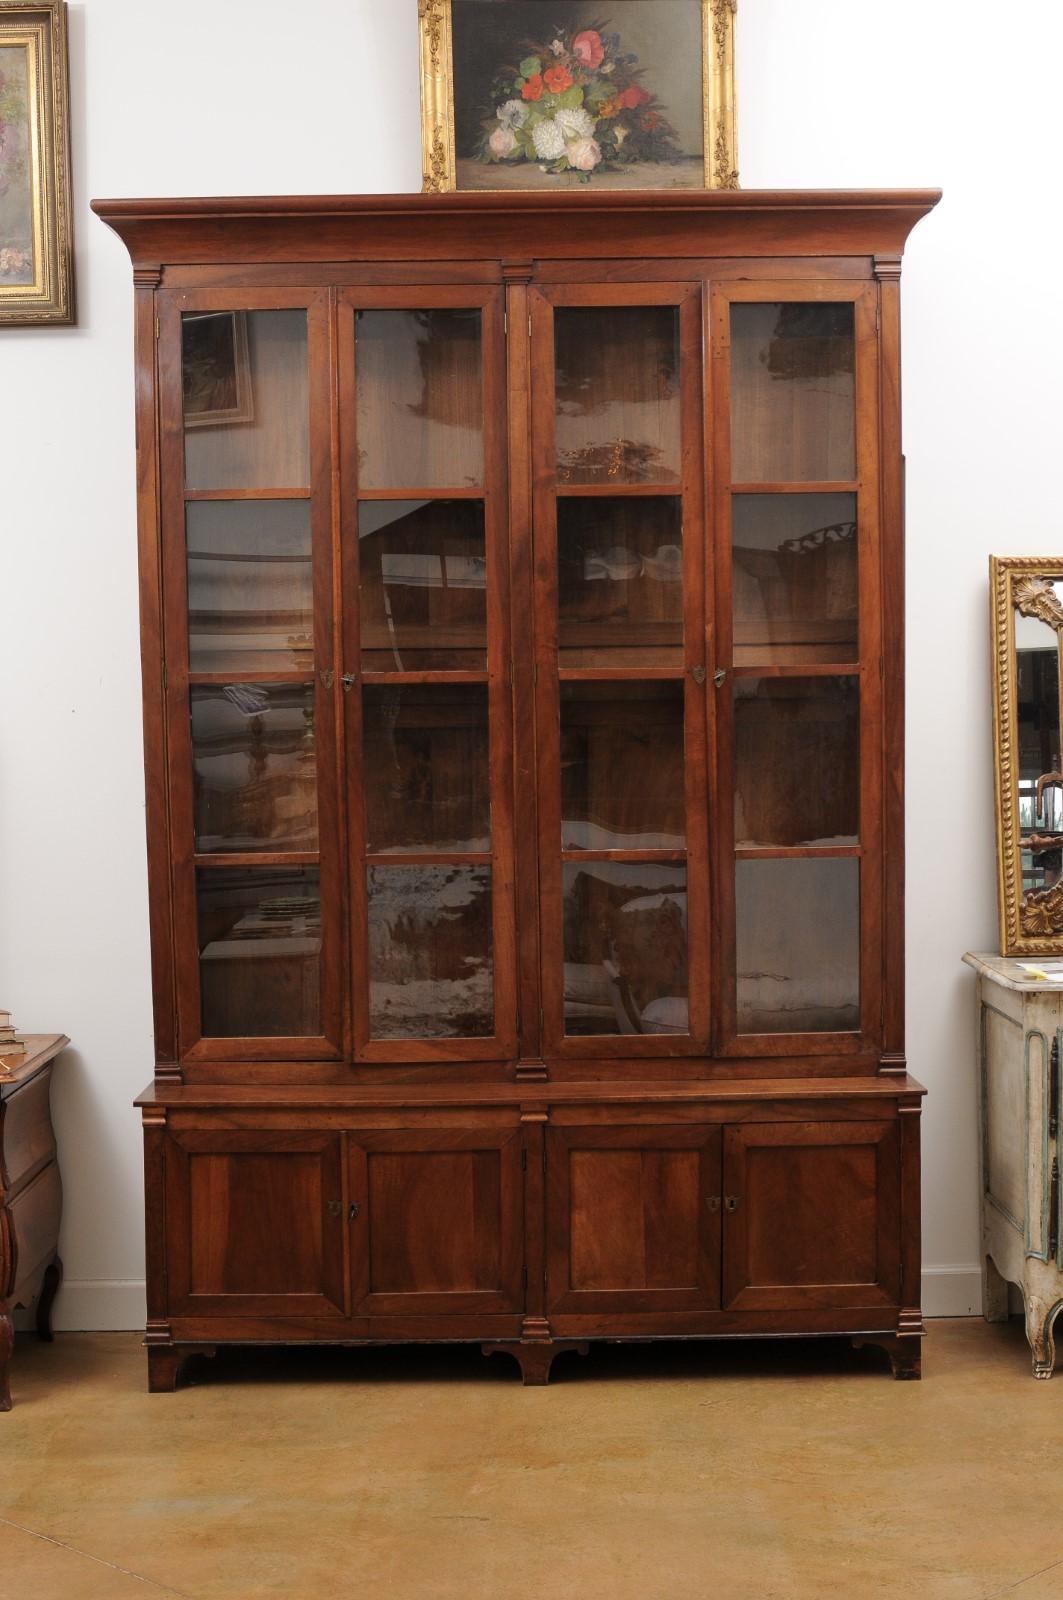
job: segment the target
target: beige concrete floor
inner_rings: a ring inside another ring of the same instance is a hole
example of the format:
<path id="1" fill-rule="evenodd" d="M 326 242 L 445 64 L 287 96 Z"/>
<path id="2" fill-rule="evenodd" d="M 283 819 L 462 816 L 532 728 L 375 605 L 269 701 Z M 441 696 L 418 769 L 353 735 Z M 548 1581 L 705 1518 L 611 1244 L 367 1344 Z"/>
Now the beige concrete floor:
<path id="1" fill-rule="evenodd" d="M 6 1600 L 150 1600 L 153 1594 L 197 1600 L 347 1600 L 814 1600 L 1061 1600 L 1063 1589 L 1063 1371 L 1049 1384 L 1033 1381 L 1022 1327 L 967 1320 L 931 1323 L 921 1384 L 892 1382 L 879 1352 L 830 1343 L 600 1347 L 559 1360 L 550 1389 L 521 1389 L 513 1362 L 465 1348 L 230 1352 L 187 1370 L 186 1386 L 173 1395 L 146 1395 L 143 1354 L 136 1335 L 59 1335 L 51 1347 L 21 1338 L 11 1376 L 16 1408 L 0 1420 L 0 1595 Z"/>

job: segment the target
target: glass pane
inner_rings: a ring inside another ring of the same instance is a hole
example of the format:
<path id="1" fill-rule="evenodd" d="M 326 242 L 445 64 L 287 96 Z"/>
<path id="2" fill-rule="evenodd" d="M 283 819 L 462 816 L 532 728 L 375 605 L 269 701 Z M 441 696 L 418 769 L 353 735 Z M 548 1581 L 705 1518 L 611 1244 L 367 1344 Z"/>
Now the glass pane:
<path id="1" fill-rule="evenodd" d="M 556 369 L 556 431 L 558 482 L 565 484 L 636 483 L 675 483 L 680 474 L 679 314 L 676 307 L 624 307 L 556 308 L 555 313 Z"/>
<path id="2" fill-rule="evenodd" d="M 200 854 L 246 850 L 313 851 L 317 848 L 317 806 L 313 684 L 238 685 L 192 686 L 191 704 L 196 850 Z"/>
<path id="3" fill-rule="evenodd" d="M 739 1033 L 794 1033 L 859 1030 L 859 860 L 851 857 L 745 860 L 736 862 L 737 956 L 737 1012 Z"/>
<path id="4" fill-rule="evenodd" d="M 679 497 L 565 497 L 558 500 L 559 649 L 561 666 L 682 666 L 683 650 L 682 515 Z"/>
<path id="5" fill-rule="evenodd" d="M 859 680 L 855 677 L 739 679 L 735 681 L 735 843 L 740 846 L 772 846 L 847 845 L 859 843 Z"/>
<path id="6" fill-rule="evenodd" d="M 1063 594 L 1063 584 L 1034 575 L 1024 581 L 1024 607 L 1016 606 L 1013 617 L 1018 721 L 1018 804 L 1021 846 L 1023 932 L 1049 937 L 1057 931 L 1052 909 L 1036 896 L 1055 887 L 1063 874 L 1063 786 L 1055 780 L 1061 770 L 1060 631 L 1045 618 L 1056 617 Z M 1033 890 L 1035 899 L 1025 899 Z"/>
<path id="7" fill-rule="evenodd" d="M 479 486 L 483 483 L 483 412 L 481 314 L 477 309 L 437 309 L 433 310 L 375 310 L 358 312 L 356 363 L 360 489 Z"/>
<path id="8" fill-rule="evenodd" d="M 313 666 L 313 592 L 309 503 L 299 501 L 190 502 L 186 508 L 190 667 L 192 671 L 262 671 L 288 670 Z"/>
<path id="9" fill-rule="evenodd" d="M 856 660 L 858 656 L 858 575 L 856 497 L 850 494 L 733 495 L 732 499 L 733 531 L 734 659 L 736 664 L 796 664 Z"/>
<path id="10" fill-rule="evenodd" d="M 362 502 L 359 507 L 361 647 L 363 670 L 486 670 L 486 575 L 484 513 L 482 501 L 442 501 Z"/>
<path id="11" fill-rule="evenodd" d="M 685 827 L 683 684 L 619 682 L 602 684 L 581 683 L 561 685 L 562 846 L 567 849 L 684 849 Z"/>
<path id="12" fill-rule="evenodd" d="M 611 862 L 567 862 L 564 868 L 564 1019 L 566 1035 L 688 1034 L 687 917 L 686 870 L 682 865 Z"/>
<path id="13" fill-rule="evenodd" d="M 779 303 L 773 304 L 733 304 L 731 310 L 732 482 L 739 483 L 847 480 L 855 478 L 855 361 L 854 310 L 852 303 Z"/>
<path id="14" fill-rule="evenodd" d="M 319 872 L 315 869 L 278 868 L 254 870 L 232 869 L 202 870 L 197 874 L 202 1030 L 204 1037 L 313 1037 L 321 1035 L 320 990 L 321 924 Z"/>
<path id="15" fill-rule="evenodd" d="M 494 1033 L 491 868 L 485 865 L 422 865 L 403 867 L 370 867 L 367 872 L 368 906 L 370 1028 L 373 1039 L 486 1037 Z"/>
<path id="16" fill-rule="evenodd" d="M 305 489 L 309 483 L 307 344 L 307 316 L 304 309 L 270 311 L 187 313 L 182 318 L 186 488 L 193 490 L 240 488 Z"/>
<path id="17" fill-rule="evenodd" d="M 488 709 L 486 685 L 402 686 L 366 686 L 363 699 L 364 783 L 368 852 L 487 851 L 490 847 L 490 791 L 488 749 Z"/>

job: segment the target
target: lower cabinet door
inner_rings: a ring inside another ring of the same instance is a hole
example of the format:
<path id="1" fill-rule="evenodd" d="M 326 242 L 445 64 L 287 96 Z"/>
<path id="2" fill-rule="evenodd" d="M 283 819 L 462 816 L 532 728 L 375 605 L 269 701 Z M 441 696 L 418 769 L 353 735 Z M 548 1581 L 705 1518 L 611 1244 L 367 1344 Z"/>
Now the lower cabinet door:
<path id="1" fill-rule="evenodd" d="M 900 1274 L 900 1216 L 899 1131 L 897 1121 L 853 1122 L 728 1126 L 725 1131 L 723 1188 L 725 1210 L 723 1303 L 726 1310 L 751 1311 L 863 1308 L 897 1304 Z"/>
<path id="2" fill-rule="evenodd" d="M 344 1316 L 344 1239 L 341 1134 L 326 1131 L 278 1132 L 227 1130 L 172 1132 L 165 1145 L 168 1303 L 171 1314 L 238 1316 Z"/>
<path id="3" fill-rule="evenodd" d="M 475 1130 L 358 1131 L 349 1135 L 349 1182 L 354 1312 L 361 1315 L 405 1316 L 520 1311 L 523 1305 L 523 1184 L 520 1133 L 514 1128 Z"/>
<path id="4" fill-rule="evenodd" d="M 714 1310 L 719 1308 L 721 1128 L 705 1126 L 554 1128 L 547 1129 L 547 1301 L 549 1313 L 598 1313 Z"/>

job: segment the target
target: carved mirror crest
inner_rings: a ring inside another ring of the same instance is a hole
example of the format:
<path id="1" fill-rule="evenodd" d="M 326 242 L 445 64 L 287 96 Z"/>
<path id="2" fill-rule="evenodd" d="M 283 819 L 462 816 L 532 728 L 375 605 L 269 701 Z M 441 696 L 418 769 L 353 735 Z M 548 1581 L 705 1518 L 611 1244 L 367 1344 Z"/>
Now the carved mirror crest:
<path id="1" fill-rule="evenodd" d="M 994 712 L 1001 952 L 1007 955 L 1063 953 L 1063 765 L 1061 761 L 1063 614 L 1063 558 L 990 558 L 995 659 Z"/>

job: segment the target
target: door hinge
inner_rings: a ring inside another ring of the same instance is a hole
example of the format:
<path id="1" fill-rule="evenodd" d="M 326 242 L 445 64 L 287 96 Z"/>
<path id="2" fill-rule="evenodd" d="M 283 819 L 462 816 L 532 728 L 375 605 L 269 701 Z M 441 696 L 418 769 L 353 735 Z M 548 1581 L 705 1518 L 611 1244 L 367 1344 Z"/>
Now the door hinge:
<path id="1" fill-rule="evenodd" d="M 526 1173 L 527 1170 L 527 1149 L 522 1147 L 521 1154 L 521 1170 Z"/>
<path id="2" fill-rule="evenodd" d="M 527 1291 L 529 1283 L 529 1275 L 527 1266 L 522 1267 L 522 1285 L 525 1292 Z"/>
<path id="3" fill-rule="evenodd" d="M 504 311 L 503 318 L 503 322 L 504 334 L 508 334 L 508 311 Z"/>
<path id="4" fill-rule="evenodd" d="M 1060 1094 L 1059 1069 L 1060 1061 L 1059 1034 L 1058 1030 L 1051 1046 L 1050 1059 L 1048 1133 L 1050 1138 L 1054 1138 L 1058 1132 L 1060 1109 Z"/>
<path id="5" fill-rule="evenodd" d="M 1056 1259 L 1059 1243 L 1059 1196 L 1060 1174 L 1058 1155 L 1052 1159 L 1049 1204 L 1049 1233 L 1047 1253 L 1050 1260 Z"/>
<path id="6" fill-rule="evenodd" d="M 159 340 L 161 331 L 160 324 L 160 318 L 156 315 L 154 323 L 154 336 L 157 342 Z"/>
<path id="7" fill-rule="evenodd" d="M 528 331 L 529 341 L 532 337 L 533 329 L 532 317 L 529 312 L 528 319 Z"/>

